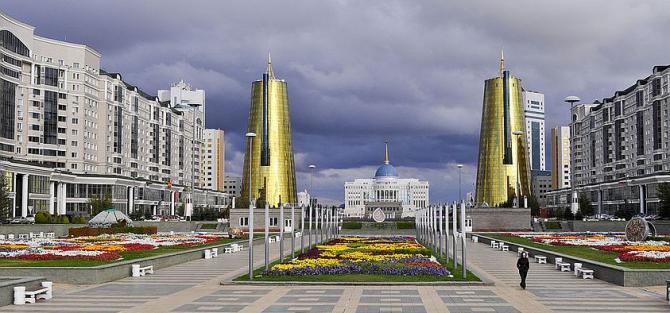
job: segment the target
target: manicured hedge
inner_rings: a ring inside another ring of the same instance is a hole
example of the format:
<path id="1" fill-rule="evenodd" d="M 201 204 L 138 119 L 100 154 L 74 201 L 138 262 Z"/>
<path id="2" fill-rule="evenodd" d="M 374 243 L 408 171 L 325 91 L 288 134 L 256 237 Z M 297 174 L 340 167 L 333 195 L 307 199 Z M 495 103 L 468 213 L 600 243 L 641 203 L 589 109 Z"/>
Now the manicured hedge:
<path id="1" fill-rule="evenodd" d="M 201 225 L 201 229 L 216 229 L 218 225 L 219 224 L 208 223 L 207 224 L 203 224 Z"/>
<path id="2" fill-rule="evenodd" d="M 398 222 L 396 223 L 397 229 L 415 229 L 415 223 L 413 222 Z"/>
<path id="3" fill-rule="evenodd" d="M 545 228 L 548 229 L 560 229 L 562 228 L 560 222 L 545 222 Z"/>
<path id="4" fill-rule="evenodd" d="M 128 233 L 143 234 L 157 234 L 157 226 L 143 226 L 141 227 L 120 227 L 98 228 L 87 227 L 71 228 L 68 230 L 68 234 L 70 237 L 93 236 L 104 234 Z"/>
<path id="5" fill-rule="evenodd" d="M 362 227 L 362 223 L 360 222 L 345 222 L 342 224 L 342 228 L 345 229 L 361 229 Z"/>

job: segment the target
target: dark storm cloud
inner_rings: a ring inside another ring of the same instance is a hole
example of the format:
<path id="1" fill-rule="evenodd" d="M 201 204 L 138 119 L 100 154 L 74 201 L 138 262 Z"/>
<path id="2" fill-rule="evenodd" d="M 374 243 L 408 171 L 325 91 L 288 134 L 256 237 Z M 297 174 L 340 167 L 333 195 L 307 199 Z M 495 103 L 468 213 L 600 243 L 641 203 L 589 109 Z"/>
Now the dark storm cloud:
<path id="1" fill-rule="evenodd" d="M 414 176 L 431 181 L 431 197 L 437 201 L 452 199 L 458 194 L 456 163 L 464 163 L 464 192 L 471 189 L 475 173 L 483 82 L 497 73 L 499 50 L 504 47 L 508 68 L 523 81 L 524 88 L 546 93 L 547 129 L 567 122 L 567 110 L 561 99 L 574 93 L 586 101 L 607 97 L 650 74 L 653 65 L 670 63 L 666 30 L 670 28 L 670 3 L 658 1 L 400 1 L 304 1 L 4 1 L 2 9 L 13 17 L 35 26 L 39 35 L 87 44 L 103 54 L 103 68 L 123 73 L 125 79 L 151 93 L 182 78 L 207 91 L 208 127 L 225 129 L 227 142 L 226 171 L 240 174 L 251 81 L 258 79 L 264 70 L 267 51 L 271 49 L 276 75 L 288 81 L 299 188 L 307 186 L 307 164 L 316 163 L 315 190 L 322 198 L 342 200 L 342 181 L 372 175 L 376 166 L 383 160 L 383 140 L 391 139 L 391 158 L 402 176 Z"/>

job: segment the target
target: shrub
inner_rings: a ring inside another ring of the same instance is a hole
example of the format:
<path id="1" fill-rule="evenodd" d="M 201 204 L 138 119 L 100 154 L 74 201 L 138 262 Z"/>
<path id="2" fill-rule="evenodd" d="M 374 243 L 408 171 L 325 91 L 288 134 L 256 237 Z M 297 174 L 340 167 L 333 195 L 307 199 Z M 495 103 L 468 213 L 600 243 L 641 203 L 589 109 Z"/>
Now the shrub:
<path id="1" fill-rule="evenodd" d="M 201 224 L 201 229 L 216 229 L 218 225 L 219 224 L 207 223 L 205 224 Z"/>
<path id="2" fill-rule="evenodd" d="M 415 229 L 415 223 L 413 222 L 397 222 L 396 225 L 398 229 Z"/>
<path id="3" fill-rule="evenodd" d="M 561 224 L 558 222 L 545 222 L 544 224 L 546 229 L 561 229 Z"/>
<path id="4" fill-rule="evenodd" d="M 74 217 L 72 223 L 77 224 L 86 224 L 88 221 L 88 219 L 84 216 L 81 215 L 79 216 Z"/>
<path id="5" fill-rule="evenodd" d="M 38 224 L 47 224 L 52 222 L 52 217 L 50 213 L 45 211 L 39 211 L 35 216 L 35 223 Z"/>
<path id="6" fill-rule="evenodd" d="M 157 226 L 127 227 L 116 227 L 103 228 L 83 227 L 71 228 L 68 230 L 68 234 L 70 237 L 93 236 L 104 234 L 129 233 L 140 234 L 157 234 Z"/>
<path id="7" fill-rule="evenodd" d="M 68 224 L 70 223 L 69 219 L 67 215 L 60 215 L 58 218 L 58 224 Z"/>
<path id="8" fill-rule="evenodd" d="M 362 227 L 362 223 L 360 222 L 345 222 L 342 224 L 342 228 L 345 229 L 361 229 Z"/>

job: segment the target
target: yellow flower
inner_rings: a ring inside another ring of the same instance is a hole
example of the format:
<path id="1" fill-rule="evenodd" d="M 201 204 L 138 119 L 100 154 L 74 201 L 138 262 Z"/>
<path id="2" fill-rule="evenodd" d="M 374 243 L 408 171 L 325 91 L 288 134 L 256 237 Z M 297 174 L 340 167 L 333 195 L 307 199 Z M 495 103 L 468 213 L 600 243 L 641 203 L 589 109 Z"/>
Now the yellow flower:
<path id="1" fill-rule="evenodd" d="M 286 270 L 296 268 L 314 267 L 323 266 L 336 266 L 341 265 L 341 261 L 334 259 L 316 258 L 318 259 L 305 259 L 292 261 L 288 263 L 277 264 L 272 267 L 272 270 Z"/>

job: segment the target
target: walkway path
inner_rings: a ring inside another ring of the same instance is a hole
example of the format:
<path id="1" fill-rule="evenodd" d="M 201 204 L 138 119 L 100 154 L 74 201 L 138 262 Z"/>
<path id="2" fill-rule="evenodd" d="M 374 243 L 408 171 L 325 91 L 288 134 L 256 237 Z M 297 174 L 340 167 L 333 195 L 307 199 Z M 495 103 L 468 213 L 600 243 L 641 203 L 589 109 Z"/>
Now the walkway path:
<path id="1" fill-rule="evenodd" d="M 466 287 L 429 286 L 310 286 L 255 286 L 219 285 L 220 281 L 246 273 L 247 253 L 225 254 L 216 259 L 195 261 L 159 270 L 155 274 L 140 278 L 128 278 L 100 285 L 76 287 L 65 291 L 56 287 L 55 299 L 32 305 L 2 307 L 0 312 L 34 312 L 38 313 L 71 312 L 121 312 L 125 313 L 138 312 L 314 312 L 361 313 L 384 312 L 493 312 L 504 313 L 527 312 L 669 312 L 670 308 L 659 294 L 646 292 L 641 288 L 624 288 L 596 280 L 581 280 L 568 273 L 556 272 L 551 265 L 532 264 L 528 282 L 528 290 L 519 289 L 515 265 L 516 259 L 514 253 L 496 251 L 483 244 L 469 243 L 469 261 L 474 268 L 496 283 L 496 286 Z M 255 253 L 258 267 L 263 263 L 263 246 L 255 246 Z M 279 244 L 272 244 L 272 255 L 277 257 Z M 285 248 L 290 248 L 290 242 L 285 242 Z"/>

